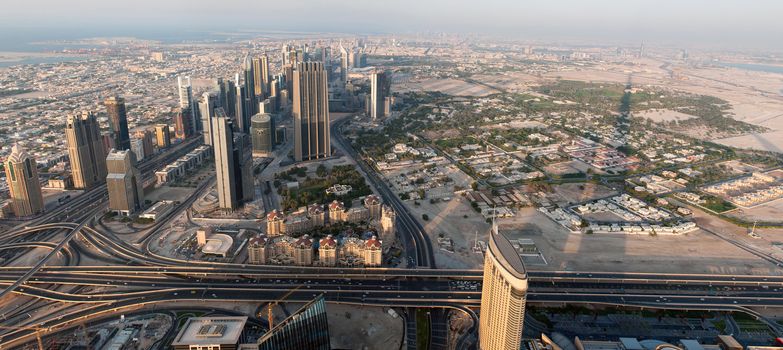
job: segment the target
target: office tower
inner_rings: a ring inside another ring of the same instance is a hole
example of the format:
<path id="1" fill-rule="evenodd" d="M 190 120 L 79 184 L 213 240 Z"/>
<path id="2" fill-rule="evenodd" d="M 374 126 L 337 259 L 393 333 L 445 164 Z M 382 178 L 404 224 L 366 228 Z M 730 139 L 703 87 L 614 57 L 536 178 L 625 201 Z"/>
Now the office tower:
<path id="1" fill-rule="evenodd" d="M 67 116 L 66 121 L 66 128 L 65 132 L 72 175 L 75 189 L 84 189 L 89 188 L 105 180 L 107 171 L 105 162 L 106 156 L 106 152 L 103 142 L 103 138 L 100 133 L 98 123 L 94 115 L 89 112 L 83 112 L 80 116 L 72 115 Z"/>
<path id="2" fill-rule="evenodd" d="M 130 150 L 130 142 L 126 109 L 125 101 L 124 98 L 117 96 L 113 96 L 106 99 L 104 102 L 107 112 L 110 126 L 113 136 L 115 149 L 122 150 Z"/>
<path id="3" fill-rule="evenodd" d="M 271 155 L 274 143 L 273 139 L 274 129 L 274 124 L 273 119 L 270 114 L 258 114 L 252 117 L 251 133 L 253 150 L 252 151 L 252 155 L 258 157 L 265 157 Z"/>
<path id="4" fill-rule="evenodd" d="M 288 56 L 290 51 L 290 47 L 288 44 L 284 44 L 282 47 L 281 52 L 281 68 L 286 66 L 286 65 L 288 61 Z"/>
<path id="5" fill-rule="evenodd" d="M 212 134 L 212 124 L 211 120 L 216 110 L 219 106 L 219 98 L 217 92 L 207 92 L 202 95 L 202 100 L 199 105 L 199 107 L 201 118 L 201 123 L 203 128 L 202 132 L 204 140 L 204 144 L 209 145 L 213 145 Z M 226 114 L 224 110 L 222 114 Z"/>
<path id="6" fill-rule="evenodd" d="M 377 71 L 372 73 L 370 78 L 371 82 L 370 107 L 370 117 L 374 120 L 380 117 L 385 117 L 385 106 L 386 98 L 389 94 L 390 86 L 390 82 L 387 73 L 383 71 Z"/>
<path id="7" fill-rule="evenodd" d="M 28 216 L 44 212 L 44 204 L 41 189 L 41 185 L 38 174 L 37 165 L 34 159 L 22 149 L 19 145 L 15 144 L 5 162 L 5 170 L 12 210 L 17 217 Z"/>
<path id="8" fill-rule="evenodd" d="M 272 106 L 270 99 L 266 99 L 260 102 L 259 103 L 259 108 L 258 106 L 259 113 L 257 114 L 271 114 L 273 113 Z"/>
<path id="9" fill-rule="evenodd" d="M 252 57 L 253 77 L 253 83 L 254 83 L 252 87 L 254 91 L 254 95 L 259 99 L 263 98 L 265 92 L 263 87 L 262 70 L 262 66 L 261 57 Z"/>
<path id="10" fill-rule="evenodd" d="M 272 106 L 275 112 L 279 111 L 280 99 L 280 82 L 279 78 L 273 78 L 270 84 L 270 101 L 272 102 Z"/>
<path id="11" fill-rule="evenodd" d="M 233 150 L 233 134 L 231 122 L 221 107 L 214 110 L 214 117 L 210 118 L 212 133 L 213 131 L 213 147 L 216 171 L 218 199 L 220 208 L 226 210 L 233 210 L 239 207 L 239 202 L 235 184 L 236 179 Z"/>
<path id="12" fill-rule="evenodd" d="M 498 232 L 497 224 L 493 223 L 489 239 L 489 247 L 485 253 L 485 257 L 480 314 L 479 342 L 481 350 L 510 349 L 520 349 L 527 291 L 528 286 L 526 270 L 520 256 L 509 240 Z"/>
<path id="13" fill-rule="evenodd" d="M 140 161 L 145 159 L 144 152 L 144 143 L 142 139 L 134 138 L 132 139 L 131 140 L 131 152 L 133 152 L 137 159 L 137 161 Z"/>
<path id="14" fill-rule="evenodd" d="M 281 322 L 275 325 L 257 341 L 259 350 L 297 349 L 302 350 L 330 350 L 330 343 L 329 328 L 325 301 L 322 294 L 305 305 L 293 314 Z"/>
<path id="15" fill-rule="evenodd" d="M 265 52 L 260 58 L 260 69 L 261 81 L 264 97 L 268 97 L 269 91 L 269 86 L 271 77 L 269 69 L 269 57 Z"/>
<path id="16" fill-rule="evenodd" d="M 293 76 L 293 111 L 295 144 L 294 145 L 294 156 L 296 161 L 311 160 L 331 156 L 329 124 L 328 92 L 326 74 L 323 68 L 323 64 L 319 62 L 306 62 L 298 64 Z"/>
<path id="17" fill-rule="evenodd" d="M 255 91 L 255 83 L 253 67 L 252 61 L 249 55 L 245 56 L 244 71 L 244 75 L 245 97 L 246 101 L 245 106 L 249 107 L 249 110 L 245 112 L 248 116 L 248 118 L 256 113 L 255 109 L 257 104 L 256 96 Z"/>
<path id="18" fill-rule="evenodd" d="M 154 154 L 154 146 L 153 139 L 154 139 L 152 131 L 148 129 L 140 129 L 134 132 L 134 138 L 142 140 L 143 146 L 142 151 L 143 149 L 143 154 L 135 154 L 137 161 L 141 159 L 148 158 Z"/>
<path id="19" fill-rule="evenodd" d="M 189 137 L 194 134 L 194 130 L 192 122 L 192 114 L 191 106 L 187 108 L 178 108 L 175 112 L 174 120 L 175 124 L 175 137 L 179 139 L 184 139 Z"/>
<path id="20" fill-rule="evenodd" d="M 235 173 L 240 177 L 236 183 L 236 190 L 238 197 L 240 203 L 254 200 L 255 190 L 253 172 L 252 145 L 251 138 L 249 133 L 234 133 L 233 140 L 235 165 L 236 169 Z"/>
<path id="21" fill-rule="evenodd" d="M 128 150 L 112 150 L 109 154 L 106 159 L 108 174 L 106 178 L 109 197 L 109 209 L 123 215 L 129 215 L 142 208 L 144 203 L 143 189 L 140 174 L 135 165 L 136 161 L 134 154 Z"/>
<path id="22" fill-rule="evenodd" d="M 349 55 L 347 51 L 341 46 L 341 55 L 340 76 L 340 85 L 344 84 L 347 80 L 348 69 L 349 65 Z"/>
<path id="23" fill-rule="evenodd" d="M 350 67 L 357 68 L 362 68 L 360 58 L 360 54 L 358 51 L 354 50 L 350 52 L 350 63 L 349 61 Z"/>
<path id="24" fill-rule="evenodd" d="M 247 91 L 246 87 L 239 83 L 239 75 L 237 74 L 233 91 L 235 93 L 234 106 L 235 113 L 237 117 L 236 119 L 238 124 L 237 127 L 240 132 L 245 132 L 245 127 L 249 133 L 250 116 L 247 116 L 251 109 L 246 105 L 250 102 L 246 98 Z"/>
<path id="25" fill-rule="evenodd" d="M 177 114 L 177 118 L 182 120 L 180 122 L 183 127 L 183 132 L 177 134 L 177 137 L 182 139 L 194 135 L 196 132 L 196 112 L 195 103 L 193 96 L 191 81 L 189 76 L 184 78 L 182 77 L 178 77 L 179 104 L 180 110 Z"/>
<path id="26" fill-rule="evenodd" d="M 225 80 L 219 79 L 220 85 L 219 93 L 220 95 L 220 106 L 223 107 L 224 111 L 228 117 L 235 121 L 239 119 L 240 114 L 237 113 L 237 108 L 236 104 L 237 94 L 236 90 L 237 88 L 236 84 L 230 80 Z"/>
<path id="27" fill-rule="evenodd" d="M 156 140 L 159 149 L 168 148 L 171 144 L 171 139 L 169 127 L 167 124 L 158 124 L 155 126 Z"/>

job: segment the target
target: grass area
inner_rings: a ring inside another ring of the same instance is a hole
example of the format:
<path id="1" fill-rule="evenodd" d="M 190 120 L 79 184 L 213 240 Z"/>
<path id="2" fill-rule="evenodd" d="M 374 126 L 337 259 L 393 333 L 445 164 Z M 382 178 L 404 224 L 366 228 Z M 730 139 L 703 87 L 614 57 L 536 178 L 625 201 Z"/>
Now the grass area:
<path id="1" fill-rule="evenodd" d="M 284 184 L 278 186 L 280 193 L 283 198 L 282 203 L 283 210 L 291 210 L 314 203 L 327 203 L 333 200 L 343 201 L 347 207 L 351 205 L 352 200 L 372 193 L 363 176 L 351 166 L 335 166 L 330 170 L 324 170 L 323 176 L 309 177 L 304 172 L 303 168 L 295 168 L 294 174 L 298 177 L 299 188 L 288 190 Z M 335 184 L 348 185 L 353 189 L 347 194 L 340 196 L 332 194 L 327 195 L 325 190 Z M 294 180 L 290 174 L 277 176 L 286 181 Z"/>
<path id="2" fill-rule="evenodd" d="M 702 206 L 716 213 L 722 213 L 737 208 L 733 204 L 720 198 L 713 196 L 704 196 L 702 197 L 705 201 Z"/>
<path id="3" fill-rule="evenodd" d="M 726 321 L 722 319 L 719 320 L 711 322 L 715 328 L 719 330 L 721 334 L 726 334 Z"/>
<path id="4" fill-rule="evenodd" d="M 417 308 L 416 311 L 416 324 L 417 328 L 416 331 L 417 349 L 429 349 L 430 337 L 430 326 L 429 317 L 427 314 L 427 309 Z"/>

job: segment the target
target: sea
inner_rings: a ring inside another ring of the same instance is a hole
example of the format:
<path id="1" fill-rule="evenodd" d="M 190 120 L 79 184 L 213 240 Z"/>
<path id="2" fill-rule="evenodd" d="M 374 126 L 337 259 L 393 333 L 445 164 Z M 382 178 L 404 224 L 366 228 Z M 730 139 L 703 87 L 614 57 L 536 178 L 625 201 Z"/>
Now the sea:
<path id="1" fill-rule="evenodd" d="M 744 63 L 732 63 L 720 62 L 720 65 L 727 67 L 737 68 L 747 70 L 764 72 L 775 73 L 783 74 L 783 66 L 778 66 L 758 64 Z"/>

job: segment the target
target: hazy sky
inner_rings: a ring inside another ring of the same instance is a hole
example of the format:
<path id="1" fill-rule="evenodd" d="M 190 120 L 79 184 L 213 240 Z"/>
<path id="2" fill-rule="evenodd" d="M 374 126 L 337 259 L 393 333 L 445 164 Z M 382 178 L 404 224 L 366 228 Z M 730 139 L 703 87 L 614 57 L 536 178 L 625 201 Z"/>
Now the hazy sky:
<path id="1" fill-rule="evenodd" d="M 592 44 L 602 42 L 700 43 L 712 45 L 783 48 L 783 0 L 773 0 L 490 0 L 251 0 L 28 0 L 24 1 L 5 1 L 0 7 L 0 26 L 6 35 L 13 35 L 13 31 L 50 31 L 54 29 L 81 29 L 96 33 L 105 32 L 112 35 L 142 33 L 163 29 L 182 30 L 247 30 L 324 31 L 354 33 L 466 32 L 509 35 L 525 39 L 560 40 L 590 40 Z"/>

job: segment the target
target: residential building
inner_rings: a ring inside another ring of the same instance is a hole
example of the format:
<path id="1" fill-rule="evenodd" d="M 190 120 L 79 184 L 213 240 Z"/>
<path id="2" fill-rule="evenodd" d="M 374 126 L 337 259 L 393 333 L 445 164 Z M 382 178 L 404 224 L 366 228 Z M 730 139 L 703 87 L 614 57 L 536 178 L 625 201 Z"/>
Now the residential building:
<path id="1" fill-rule="evenodd" d="M 135 165 L 136 162 L 134 154 L 128 150 L 112 150 L 107 157 L 106 161 L 108 173 L 106 178 L 109 197 L 109 209 L 123 215 L 129 215 L 144 207 L 144 197 L 142 183 L 140 174 Z"/>
<path id="2" fill-rule="evenodd" d="M 12 146 L 11 153 L 6 160 L 4 165 L 9 192 L 11 208 L 17 217 L 22 217 L 42 213 L 44 210 L 44 204 L 41 189 L 41 185 L 38 174 L 37 165 L 34 159 L 28 154 L 17 144 Z"/>
<path id="3" fill-rule="evenodd" d="M 78 189 L 87 189 L 105 180 L 107 172 L 106 167 L 106 152 L 100 132 L 98 123 L 94 115 L 89 112 L 83 112 L 80 116 L 72 115 L 67 116 L 65 134 L 68 147 L 68 152 L 73 179 L 74 187 Z"/>
<path id="4" fill-rule="evenodd" d="M 113 136 L 115 149 L 120 150 L 130 150 L 130 141 L 126 108 L 125 99 L 118 96 L 111 96 L 104 101 L 104 104 L 107 110 L 110 128 Z"/>
<path id="5" fill-rule="evenodd" d="M 331 157 L 331 152 L 329 128 L 329 113 L 327 79 L 323 64 L 319 62 L 305 62 L 296 64 L 296 69 L 293 73 L 293 108 L 294 130 L 294 157 L 296 161 L 303 161 Z"/>

